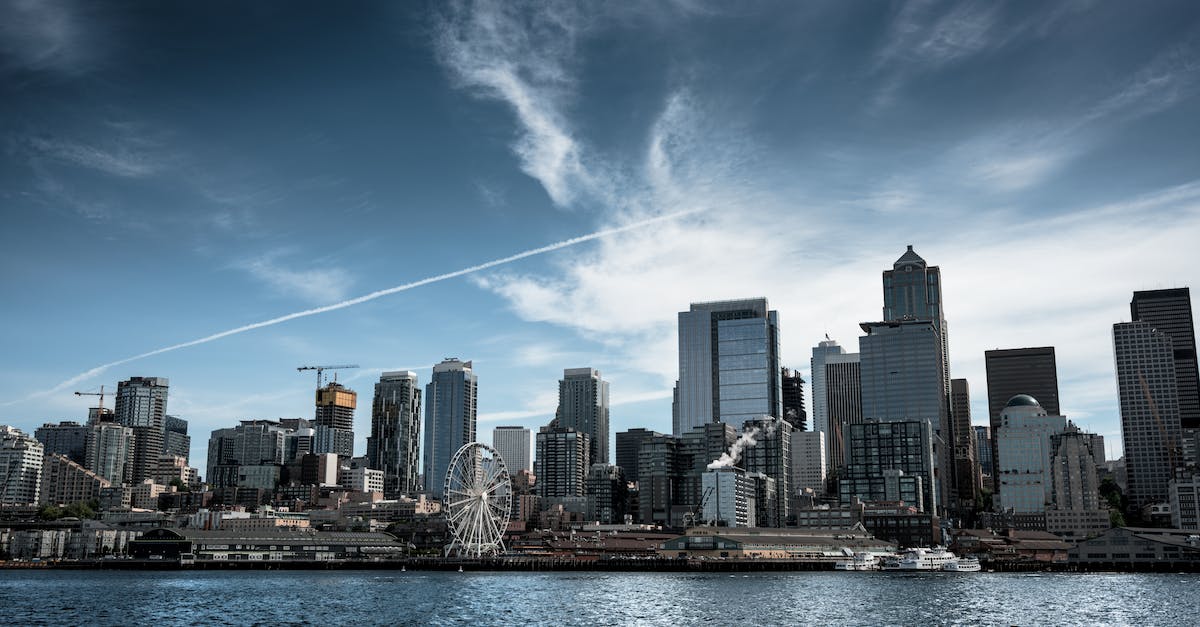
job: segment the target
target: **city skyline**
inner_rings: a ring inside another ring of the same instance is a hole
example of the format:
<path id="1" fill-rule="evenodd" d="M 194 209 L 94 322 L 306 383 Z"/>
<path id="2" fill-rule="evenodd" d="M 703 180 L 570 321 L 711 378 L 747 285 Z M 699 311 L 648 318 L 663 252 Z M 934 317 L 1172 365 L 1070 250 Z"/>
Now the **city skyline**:
<path id="1" fill-rule="evenodd" d="M 479 437 L 503 423 L 537 430 L 553 418 L 563 368 L 596 367 L 612 385 L 610 434 L 637 427 L 669 433 L 677 358 L 675 316 L 691 303 L 764 296 L 780 314 L 780 365 L 799 370 L 811 385 L 810 350 L 827 334 L 852 352 L 863 322 L 879 317 L 879 277 L 909 245 L 941 270 L 952 376 L 971 383 L 974 425 L 988 417 L 984 350 L 1054 346 L 1063 416 L 1106 437 L 1114 457 L 1122 446 L 1110 325 L 1127 320 L 1133 291 L 1200 285 L 1200 166 L 1192 141 L 1200 107 L 1196 33 L 1200 8 L 1184 1 L 1149 12 L 1130 6 L 841 5 L 591 8 L 478 2 L 443 8 L 360 7 L 287 10 L 267 5 L 234 21 L 219 7 L 160 7 L 141 13 L 65 3 L 5 7 L 0 78 L 9 114 L 2 117 L 0 283 L 6 293 L 0 421 L 32 433 L 45 422 L 84 421 L 95 399 L 71 394 L 106 387 L 110 409 L 117 382 L 143 375 L 171 380 L 169 412 L 189 421 L 194 466 L 204 459 L 208 433 L 251 419 L 310 418 L 314 391 L 300 364 L 354 362 L 364 366 L 338 378 L 365 398 L 382 372 L 413 370 L 424 387 L 434 364 L 449 354 L 473 361 L 479 376 Z M 694 212 L 348 307 L 125 363 L 43 394 L 97 365 L 538 249 L 557 242 L 684 211 Z M 354 421 L 355 453 L 365 452 L 371 414 L 361 404 Z M 39 23 L 66 24 L 59 31 L 22 27 Z"/>

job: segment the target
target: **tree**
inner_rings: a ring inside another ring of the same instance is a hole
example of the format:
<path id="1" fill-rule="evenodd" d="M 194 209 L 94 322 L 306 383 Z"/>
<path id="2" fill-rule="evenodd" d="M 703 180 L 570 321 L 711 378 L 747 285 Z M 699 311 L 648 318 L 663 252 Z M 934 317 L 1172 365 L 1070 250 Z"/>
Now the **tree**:
<path id="1" fill-rule="evenodd" d="M 51 504 L 46 504 L 39 509 L 38 516 L 41 520 L 49 521 L 56 520 L 64 516 L 63 509 Z"/>

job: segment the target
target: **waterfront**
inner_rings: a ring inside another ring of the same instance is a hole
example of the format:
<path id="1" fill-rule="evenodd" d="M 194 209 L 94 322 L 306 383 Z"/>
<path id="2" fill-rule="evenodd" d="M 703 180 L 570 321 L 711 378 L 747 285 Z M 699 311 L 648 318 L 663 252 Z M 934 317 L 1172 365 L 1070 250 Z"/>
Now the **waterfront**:
<path id="1" fill-rule="evenodd" d="M 207 572 L 112 572 L 44 570 L 40 571 L 0 571 L 0 606 L 5 624 L 324 624 L 731 624 L 752 622 L 759 624 L 1112 624 L 1173 625 L 1194 623 L 1196 590 L 1200 575 L 1134 574 L 984 573 L 975 574 L 807 573 L 699 574 L 685 573 L 564 573 L 329 571 Z"/>

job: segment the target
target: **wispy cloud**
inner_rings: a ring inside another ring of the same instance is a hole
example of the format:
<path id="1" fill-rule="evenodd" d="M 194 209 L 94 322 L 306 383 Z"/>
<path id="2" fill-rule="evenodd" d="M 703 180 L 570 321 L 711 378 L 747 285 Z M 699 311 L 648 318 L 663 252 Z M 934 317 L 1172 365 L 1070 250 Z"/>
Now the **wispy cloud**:
<path id="1" fill-rule="evenodd" d="M 151 175 L 158 171 L 161 166 L 151 155 L 133 148 L 127 141 L 119 141 L 117 146 L 110 149 L 63 139 L 39 137 L 29 138 L 29 144 L 37 155 L 64 163 L 99 171 L 115 176 L 129 178 L 139 178 Z"/>
<path id="2" fill-rule="evenodd" d="M 353 279 L 347 271 L 336 267 L 303 269 L 296 267 L 297 262 L 285 263 L 282 258 L 288 255 L 281 251 L 276 251 L 262 256 L 237 263 L 235 267 L 248 273 L 255 279 L 264 283 L 277 294 L 287 296 L 297 296 L 304 300 L 316 303 L 329 303 L 344 299 L 348 290 L 353 284 Z"/>
<path id="3" fill-rule="evenodd" d="M 94 39 L 89 31 L 87 22 L 76 3 L 69 0 L 0 0 L 0 68 L 39 71 L 50 70 L 74 74 L 87 68 L 88 64 L 95 61 Z"/>

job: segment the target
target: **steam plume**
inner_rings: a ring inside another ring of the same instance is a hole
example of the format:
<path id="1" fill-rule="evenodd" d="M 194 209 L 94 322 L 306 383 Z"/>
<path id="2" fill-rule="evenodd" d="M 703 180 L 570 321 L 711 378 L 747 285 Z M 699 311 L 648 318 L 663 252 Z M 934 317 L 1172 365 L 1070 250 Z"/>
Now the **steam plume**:
<path id="1" fill-rule="evenodd" d="M 764 416 L 762 420 L 764 427 L 752 426 L 744 431 L 734 443 L 727 452 L 721 454 L 719 458 L 708 464 L 707 469 L 712 470 L 734 466 L 739 460 L 744 450 L 757 445 L 759 436 L 771 436 L 778 428 L 782 421 L 770 416 Z"/>

